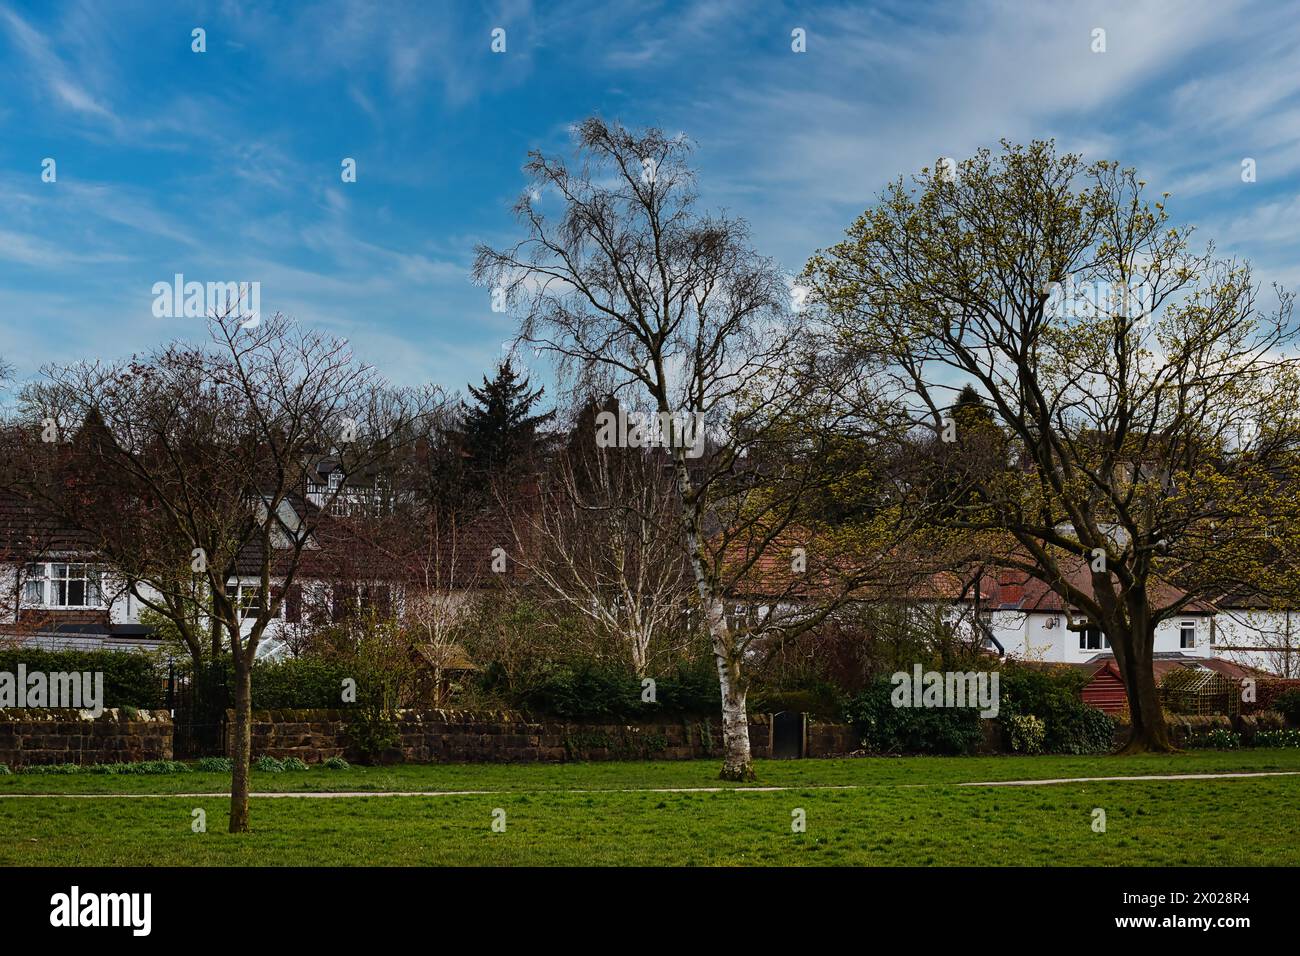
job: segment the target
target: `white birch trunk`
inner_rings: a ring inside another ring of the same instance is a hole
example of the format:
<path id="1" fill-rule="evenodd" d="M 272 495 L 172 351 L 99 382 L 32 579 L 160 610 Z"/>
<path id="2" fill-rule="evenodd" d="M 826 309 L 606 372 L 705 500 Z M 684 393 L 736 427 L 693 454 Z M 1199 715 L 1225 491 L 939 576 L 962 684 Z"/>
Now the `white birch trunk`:
<path id="1" fill-rule="evenodd" d="M 743 683 L 741 665 L 741 650 L 735 644 L 734 637 L 726 621 L 722 597 L 707 574 L 699 534 L 695 505 L 687 502 L 692 489 L 683 449 L 679 447 L 675 449 L 676 478 L 683 503 L 682 522 L 692 569 L 703 609 L 705 613 L 719 676 L 722 707 L 722 731 L 724 762 L 721 778 L 732 780 L 752 779 L 754 775 L 751 756 L 746 705 L 746 690 Z"/>

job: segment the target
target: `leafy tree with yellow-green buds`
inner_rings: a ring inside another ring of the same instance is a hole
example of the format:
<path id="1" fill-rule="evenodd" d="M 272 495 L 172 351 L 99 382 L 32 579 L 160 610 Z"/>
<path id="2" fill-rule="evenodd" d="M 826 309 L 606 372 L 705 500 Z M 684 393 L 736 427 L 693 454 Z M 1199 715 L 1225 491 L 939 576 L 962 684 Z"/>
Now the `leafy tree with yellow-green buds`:
<path id="1" fill-rule="evenodd" d="M 1192 230 L 1170 222 L 1165 195 L 1152 200 L 1135 171 L 1107 161 L 1089 164 L 1042 141 L 977 153 L 966 161 L 893 182 L 837 243 L 808 263 L 805 279 L 824 322 L 825 361 L 858 367 L 860 388 L 843 399 L 861 415 L 890 421 L 898 488 L 934 529 L 1000 542 L 991 562 L 1036 575 L 1108 637 L 1124 679 L 1133 722 L 1128 752 L 1171 749 L 1152 667 L 1155 628 L 1162 621 L 1235 588 L 1284 591 L 1277 539 L 1267 532 L 1296 525 L 1295 471 L 1300 393 L 1290 294 L 1277 289 L 1265 304 L 1249 264 L 1192 244 Z M 968 383 L 992 415 L 953 414 L 958 391 Z"/>

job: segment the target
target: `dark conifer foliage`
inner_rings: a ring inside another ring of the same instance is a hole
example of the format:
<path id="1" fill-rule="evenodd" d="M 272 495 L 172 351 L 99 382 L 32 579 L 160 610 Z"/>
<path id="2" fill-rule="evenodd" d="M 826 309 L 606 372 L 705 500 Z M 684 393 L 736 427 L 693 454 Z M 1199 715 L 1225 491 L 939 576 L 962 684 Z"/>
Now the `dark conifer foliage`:
<path id="1" fill-rule="evenodd" d="M 468 386 L 475 404 L 463 403 L 463 449 L 469 459 L 469 469 L 479 475 L 499 473 L 531 457 L 537 449 L 539 428 L 552 420 L 555 413 L 532 414 L 533 409 L 544 393 L 544 387 L 531 391 L 528 376 L 520 377 L 508 357 L 498 367 L 495 375 L 490 381 L 485 375 L 482 387 Z"/>

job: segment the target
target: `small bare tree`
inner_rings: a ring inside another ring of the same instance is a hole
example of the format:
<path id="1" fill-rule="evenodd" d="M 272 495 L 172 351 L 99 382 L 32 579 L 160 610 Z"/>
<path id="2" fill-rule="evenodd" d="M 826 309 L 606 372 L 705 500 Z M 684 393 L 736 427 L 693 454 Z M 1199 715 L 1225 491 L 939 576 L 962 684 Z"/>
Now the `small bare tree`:
<path id="1" fill-rule="evenodd" d="M 580 624 L 574 637 L 596 655 L 607 652 L 611 643 L 638 677 L 647 677 L 656 643 L 686 635 L 691 586 L 688 567 L 682 556 L 675 492 L 668 460 L 656 450 L 601 448 L 590 443 L 558 457 L 542 484 L 535 507 L 510 512 L 516 558 L 531 585 L 538 586 Z"/>
<path id="2" fill-rule="evenodd" d="M 445 489 L 430 486 L 430 443 L 426 440 L 403 456 L 398 466 L 388 472 L 393 488 L 391 504 L 382 514 L 348 517 L 336 530 L 339 546 L 334 549 L 345 561 L 331 564 L 338 579 L 388 589 L 390 614 L 432 671 L 435 704 L 442 705 L 443 670 L 464 658 L 458 644 L 490 565 L 483 516 L 461 496 L 445 494 Z"/>
<path id="3" fill-rule="evenodd" d="M 315 533 L 342 488 L 332 490 L 318 508 L 306 500 L 306 465 L 322 453 L 333 453 L 345 478 L 365 470 L 413 437 L 433 401 L 430 392 L 390 388 L 371 367 L 356 362 L 345 342 L 303 329 L 280 315 L 246 324 L 233 308 L 209 319 L 210 342 L 204 346 L 173 344 L 144 357 L 110 365 L 94 362 L 47 368 L 44 381 L 28 389 L 25 400 L 31 418 L 52 418 L 61 430 L 92 421 L 75 455 L 32 447 L 33 479 L 28 489 L 75 526 L 92 529 L 103 546 L 118 532 L 131 543 L 131 555 L 119 554 L 129 578 L 147 582 L 164 596 L 150 605 L 180 625 L 191 618 L 176 611 L 198 586 L 209 609 L 209 622 L 232 655 L 235 671 L 231 833 L 249 829 L 251 670 L 265 631 L 280 614 L 284 594 L 296 582 L 306 554 L 318 547 Z M 40 474 L 61 475 L 55 494 L 41 492 Z M 189 583 L 175 571 L 189 566 Z"/>

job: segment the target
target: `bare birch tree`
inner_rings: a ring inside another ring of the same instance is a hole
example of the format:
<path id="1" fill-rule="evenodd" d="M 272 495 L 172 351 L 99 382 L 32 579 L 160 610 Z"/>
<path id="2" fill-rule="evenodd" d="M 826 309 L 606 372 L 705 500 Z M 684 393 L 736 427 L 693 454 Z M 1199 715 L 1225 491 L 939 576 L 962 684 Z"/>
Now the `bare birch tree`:
<path id="1" fill-rule="evenodd" d="M 764 633 L 812 627 L 856 587 L 855 575 L 841 575 L 842 563 L 823 562 L 837 577 L 833 586 L 813 571 L 780 576 L 779 587 L 761 586 L 766 613 L 741 616 L 727 613 L 738 582 L 761 573 L 774 558 L 789 567 L 792 530 L 801 515 L 802 496 L 824 479 L 819 448 L 827 438 L 818 381 L 802 373 L 806 326 L 778 269 L 752 249 L 743 220 L 698 213 L 687 140 L 652 129 L 638 133 L 592 118 L 577 127 L 578 164 L 533 152 L 525 168 L 534 183 L 514 209 L 528 236 L 510 249 L 479 248 L 474 270 L 475 280 L 501 290 L 522 316 L 521 338 L 559 358 L 560 370 L 588 394 L 604 391 L 625 401 L 630 410 L 659 417 L 676 490 L 680 540 L 717 665 L 722 705 L 723 778 L 744 779 L 754 776 L 747 733 L 745 647 Z M 700 422 L 708 436 L 698 445 L 691 431 Z M 819 581 L 815 596 L 807 583 Z"/>

